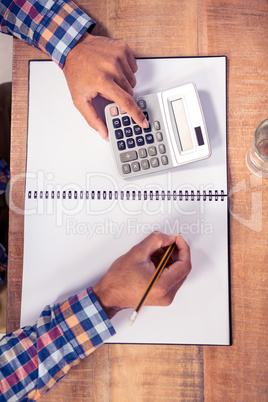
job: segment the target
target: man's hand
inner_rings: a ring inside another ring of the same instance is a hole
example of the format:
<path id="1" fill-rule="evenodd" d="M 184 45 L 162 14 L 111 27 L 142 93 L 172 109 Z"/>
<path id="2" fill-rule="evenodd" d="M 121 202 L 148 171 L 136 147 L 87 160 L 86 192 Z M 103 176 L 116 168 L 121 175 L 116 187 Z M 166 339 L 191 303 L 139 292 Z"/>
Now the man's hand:
<path id="1" fill-rule="evenodd" d="M 108 134 L 106 126 L 98 115 L 93 104 L 93 99 L 99 94 L 104 97 L 115 102 L 130 114 L 136 123 L 145 129 L 149 125 L 143 113 L 138 107 L 132 97 L 133 91 L 136 81 L 134 74 L 137 70 L 137 66 L 135 58 L 131 50 L 126 43 L 120 40 L 115 40 L 104 37 L 94 36 L 86 33 L 69 53 L 66 59 L 63 69 L 74 104 L 87 121 L 89 125 L 99 132 L 103 138 L 107 138 Z"/>
<path id="2" fill-rule="evenodd" d="M 127 252 L 127 253 L 115 260 L 105 275 L 93 288 L 94 293 L 102 306 L 108 317 L 112 318 L 115 313 L 122 309 L 136 306 L 143 294 L 151 278 L 167 247 L 174 242 L 176 242 L 177 247 L 172 254 L 168 264 L 150 292 L 144 304 L 149 305 L 168 306 L 173 300 L 176 293 L 184 281 L 191 270 L 190 251 L 189 247 L 181 235 L 176 236 L 163 234 L 159 232 L 154 232 Z"/>

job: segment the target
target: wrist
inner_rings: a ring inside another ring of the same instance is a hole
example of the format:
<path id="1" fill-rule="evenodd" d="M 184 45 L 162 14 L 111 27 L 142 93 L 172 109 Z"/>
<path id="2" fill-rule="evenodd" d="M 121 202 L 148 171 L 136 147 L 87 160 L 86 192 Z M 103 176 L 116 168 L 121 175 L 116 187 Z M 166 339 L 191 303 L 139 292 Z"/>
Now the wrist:
<path id="1" fill-rule="evenodd" d="M 84 31 L 84 33 L 78 41 L 77 44 L 81 43 L 87 38 L 90 36 L 91 36 L 88 32 L 87 30 L 85 33 Z"/>
<path id="2" fill-rule="evenodd" d="M 112 301 L 109 300 L 109 290 L 107 291 L 103 291 L 102 287 L 98 282 L 92 289 L 98 301 L 108 318 L 111 319 L 115 314 L 121 310 L 118 306 L 113 305 Z"/>
<path id="3" fill-rule="evenodd" d="M 63 68 L 64 73 L 66 70 L 66 66 L 72 64 L 76 63 L 79 56 L 83 51 L 83 47 L 82 49 L 81 46 L 85 45 L 85 42 L 89 42 L 90 40 L 94 40 L 95 37 L 86 31 L 80 38 L 75 45 L 69 52 L 66 57 L 66 59 Z"/>

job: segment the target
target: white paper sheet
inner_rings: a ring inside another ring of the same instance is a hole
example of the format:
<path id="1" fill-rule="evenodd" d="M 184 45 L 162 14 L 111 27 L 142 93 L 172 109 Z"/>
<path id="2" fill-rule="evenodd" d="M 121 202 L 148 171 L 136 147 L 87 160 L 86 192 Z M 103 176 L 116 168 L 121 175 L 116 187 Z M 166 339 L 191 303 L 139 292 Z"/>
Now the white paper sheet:
<path id="1" fill-rule="evenodd" d="M 138 95 L 161 90 L 193 80 L 198 88 L 206 120 L 213 154 L 209 159 L 156 175 L 126 181 L 117 176 L 108 141 L 103 141 L 95 131 L 90 129 L 80 114 L 74 107 L 62 72 L 53 62 L 30 62 L 30 78 L 27 171 L 25 210 L 24 256 L 21 325 L 26 325 L 35 321 L 44 306 L 60 301 L 99 280 L 114 260 L 147 235 L 153 230 L 159 230 L 169 233 L 181 232 L 191 247 L 193 269 L 169 308 L 143 307 L 134 325 L 130 329 L 126 323 L 132 310 L 125 310 L 116 315 L 112 321 L 118 333 L 108 342 L 138 343 L 229 344 L 228 237 L 228 208 L 227 197 L 209 200 L 173 199 L 137 199 L 138 193 L 185 191 L 191 192 L 216 191 L 227 193 L 226 160 L 226 94 L 225 57 L 207 58 L 147 59 L 138 60 L 137 86 L 136 91 Z M 89 199 L 79 197 L 80 191 L 89 190 Z M 91 199 L 91 191 L 100 192 L 101 199 Z M 108 196 L 109 190 L 114 192 L 111 200 Z M 66 189 L 66 199 L 62 200 L 62 194 Z M 115 200 L 114 191 L 118 191 L 119 197 Z M 56 198 L 57 191 L 61 193 L 61 199 Z M 124 200 L 119 199 L 122 190 L 124 195 Z M 75 189 L 78 195 L 76 200 L 73 196 Z M 51 199 L 51 191 L 55 192 L 55 198 Z M 128 190 L 131 199 L 125 199 Z M 72 199 L 67 197 L 72 189 Z M 97 107 L 102 110 L 101 101 Z M 137 196 L 132 199 L 133 190 Z M 33 197 L 37 190 L 37 200 Z M 44 197 L 48 190 L 48 200 Z M 44 192 L 41 200 L 40 191 Z M 104 190 L 107 197 L 103 199 Z"/>

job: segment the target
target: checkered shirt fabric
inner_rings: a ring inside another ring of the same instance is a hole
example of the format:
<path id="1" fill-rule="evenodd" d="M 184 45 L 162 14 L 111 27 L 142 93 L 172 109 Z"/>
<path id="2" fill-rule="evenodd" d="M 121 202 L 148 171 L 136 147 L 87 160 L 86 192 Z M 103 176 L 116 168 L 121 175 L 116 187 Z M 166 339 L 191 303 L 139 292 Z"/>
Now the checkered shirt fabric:
<path id="1" fill-rule="evenodd" d="M 5 161 L 4 159 L 0 157 L 0 195 L 4 193 L 6 190 L 7 185 L 10 179 L 10 170 L 9 166 Z"/>
<path id="2" fill-rule="evenodd" d="M 25 327 L 3 337 L 0 343 L 0 401 L 35 401 L 50 389 L 68 372 L 70 368 L 78 364 L 80 360 L 87 356 L 103 343 L 103 341 L 115 333 L 114 329 L 97 300 L 90 288 L 55 306 L 48 306 L 44 309 L 35 325 Z"/>
<path id="3" fill-rule="evenodd" d="M 71 1 L 57 0 L 17 0 L 13 1 L 7 0 L 0 0 L 0 32 L 13 35 L 21 39 L 45 52 L 62 68 L 69 52 L 85 32 L 93 29 L 95 22 Z"/>

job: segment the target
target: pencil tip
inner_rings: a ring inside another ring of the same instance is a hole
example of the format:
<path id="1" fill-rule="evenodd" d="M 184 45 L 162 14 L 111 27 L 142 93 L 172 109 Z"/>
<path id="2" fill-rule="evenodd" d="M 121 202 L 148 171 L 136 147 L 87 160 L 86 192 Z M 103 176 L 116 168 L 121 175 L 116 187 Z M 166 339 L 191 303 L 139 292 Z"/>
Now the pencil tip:
<path id="1" fill-rule="evenodd" d="M 135 311 L 133 311 L 128 321 L 128 325 L 131 326 L 134 322 L 137 316 L 137 312 Z"/>

